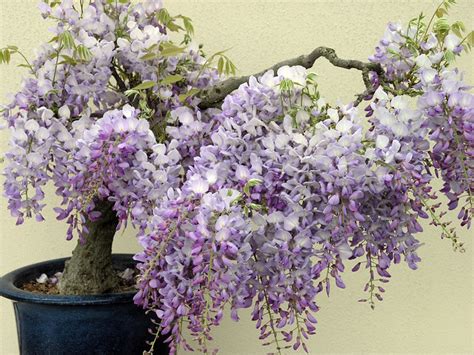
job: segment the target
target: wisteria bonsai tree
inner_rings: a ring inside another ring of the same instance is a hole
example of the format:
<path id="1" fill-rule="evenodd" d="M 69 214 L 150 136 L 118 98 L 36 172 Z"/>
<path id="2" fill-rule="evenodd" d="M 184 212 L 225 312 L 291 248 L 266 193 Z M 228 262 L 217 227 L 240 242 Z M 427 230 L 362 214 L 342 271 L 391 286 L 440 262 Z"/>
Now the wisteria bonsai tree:
<path id="1" fill-rule="evenodd" d="M 159 0 L 145 0 L 135 5 L 126 0 L 49 0 L 40 4 L 42 16 L 56 21 L 54 38 L 40 48 L 37 58 L 24 64 L 30 75 L 2 112 L 11 133 L 10 150 L 6 153 L 4 189 L 10 211 L 20 225 L 27 216 L 43 221 L 44 187 L 51 182 L 62 200 L 54 210 L 68 225 L 67 238 L 79 241 L 58 285 L 62 294 L 89 294 L 110 292 L 118 282 L 111 263 L 111 247 L 115 232 L 131 222 L 144 249 L 134 257 L 138 262 L 136 302 L 158 319 L 156 333 L 166 337 L 174 354 L 179 347 L 206 352 L 212 327 L 219 325 L 225 309 L 237 321 L 239 309 L 250 307 L 262 340 L 279 351 L 287 347 L 306 349 L 305 341 L 315 330 L 318 295 L 334 286 L 344 288 L 343 274 L 348 260 L 356 262 L 351 271 L 366 270 L 368 277 L 365 300 L 372 307 L 382 296 L 391 265 L 405 261 L 412 270 L 417 268 L 419 242 L 414 235 L 422 231 L 418 218 L 430 218 L 457 250 L 463 248 L 454 230 L 439 211 L 438 194 L 448 197 L 450 210 L 457 209 L 461 225 L 469 228 L 474 210 L 474 99 L 458 70 L 450 68 L 455 58 L 474 45 L 473 31 L 466 35 L 462 22 L 449 23 L 445 16 L 455 0 L 444 0 L 429 19 L 420 14 L 405 26 L 391 22 L 368 62 L 340 59 L 333 48 L 317 47 L 312 53 L 282 62 L 253 76 L 235 77 L 235 67 L 223 51 L 206 56 L 202 47 L 193 43 L 193 27 L 189 17 L 169 15 Z M 332 106 L 320 96 L 317 76 L 309 70 L 320 57 L 341 68 L 359 70 L 367 90 L 345 105 Z M 23 55 L 17 47 L 9 46 L 0 50 L 0 62 L 9 62 L 11 54 Z M 431 183 L 435 175 L 444 181 L 441 191 L 435 191 Z M 186 328 L 191 337 L 182 336 Z"/>

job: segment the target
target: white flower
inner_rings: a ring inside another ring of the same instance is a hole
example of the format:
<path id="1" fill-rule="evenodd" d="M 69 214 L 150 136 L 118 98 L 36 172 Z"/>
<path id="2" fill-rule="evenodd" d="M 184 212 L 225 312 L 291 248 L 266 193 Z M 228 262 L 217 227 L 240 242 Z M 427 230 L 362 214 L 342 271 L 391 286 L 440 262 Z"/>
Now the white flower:
<path id="1" fill-rule="evenodd" d="M 287 242 L 291 240 L 291 234 L 289 232 L 279 229 L 275 234 L 275 238 L 279 240 L 285 241 Z"/>
<path id="2" fill-rule="evenodd" d="M 436 64 L 440 62 L 444 57 L 444 53 L 442 52 L 437 52 L 437 53 L 432 55 L 429 57 L 431 62 L 434 64 Z"/>
<path id="3" fill-rule="evenodd" d="M 303 134 L 299 133 L 297 133 L 293 135 L 293 141 L 298 144 L 305 146 L 309 145 L 308 144 L 308 142 L 306 138 Z"/>
<path id="4" fill-rule="evenodd" d="M 401 147 L 401 145 L 399 141 L 397 140 L 393 140 L 392 144 L 389 149 L 385 152 L 385 163 L 390 164 L 395 160 L 395 157 L 396 155 L 399 151 Z"/>
<path id="5" fill-rule="evenodd" d="M 416 64 L 421 68 L 431 68 L 432 64 L 429 58 L 426 54 L 420 54 L 415 60 Z"/>
<path id="6" fill-rule="evenodd" d="M 167 155 L 169 159 L 171 164 L 176 164 L 181 158 L 181 156 L 177 149 L 171 149 L 167 154 Z"/>
<path id="7" fill-rule="evenodd" d="M 220 189 L 218 194 L 224 203 L 226 209 L 230 208 L 230 206 L 235 200 L 241 196 L 240 192 L 234 189 Z"/>
<path id="8" fill-rule="evenodd" d="M 345 118 L 341 119 L 336 125 L 336 130 L 344 134 L 350 132 L 351 129 L 353 125 L 351 121 L 350 121 Z"/>
<path id="9" fill-rule="evenodd" d="M 421 70 L 421 77 L 423 84 L 430 84 L 435 78 L 437 74 L 437 71 L 434 69 L 430 68 L 426 68 Z"/>
<path id="10" fill-rule="evenodd" d="M 296 115 L 296 121 L 298 124 L 305 123 L 309 120 L 310 116 L 310 115 L 307 111 L 303 110 L 299 110 Z"/>
<path id="11" fill-rule="evenodd" d="M 229 220 L 229 216 L 227 215 L 221 215 L 217 220 L 215 224 L 215 227 L 216 231 L 220 231 L 221 230 L 227 226 Z"/>
<path id="12" fill-rule="evenodd" d="M 29 133 L 33 133 L 35 132 L 39 129 L 39 125 L 35 120 L 31 119 L 25 123 L 25 130 L 31 132 Z"/>
<path id="13" fill-rule="evenodd" d="M 438 43 L 438 41 L 436 37 L 433 33 L 430 33 L 426 42 L 423 46 L 423 47 L 425 50 L 429 50 L 435 47 Z"/>
<path id="14" fill-rule="evenodd" d="M 197 174 L 192 176 L 189 180 L 189 186 L 191 191 L 197 194 L 202 194 L 207 192 L 209 188 L 209 183 L 199 175 L 198 176 Z"/>
<path id="15" fill-rule="evenodd" d="M 339 114 L 337 110 L 332 108 L 331 108 L 327 110 L 327 113 L 329 117 L 333 122 L 337 123 L 339 120 Z"/>
<path id="16" fill-rule="evenodd" d="M 375 92 L 374 94 L 374 98 L 379 100 L 382 101 L 388 101 L 389 99 L 388 95 L 385 92 L 382 87 L 383 86 L 379 86 Z"/>
<path id="17" fill-rule="evenodd" d="M 194 121 L 194 116 L 191 110 L 187 107 L 183 106 L 174 110 L 171 112 L 171 116 L 173 119 L 177 119 L 184 125 L 191 125 Z"/>
<path id="18" fill-rule="evenodd" d="M 48 130 L 44 127 L 40 127 L 36 133 L 35 135 L 36 139 L 41 140 L 39 141 L 45 140 L 50 137 L 50 134 Z"/>
<path id="19" fill-rule="evenodd" d="M 344 243 L 337 247 L 337 248 L 339 255 L 341 258 L 341 259 L 345 260 L 349 259 L 352 255 L 353 253 L 351 249 L 347 243 Z"/>
<path id="20" fill-rule="evenodd" d="M 240 165 L 238 165 L 236 169 L 235 176 L 238 180 L 242 181 L 246 181 L 249 179 L 250 173 L 247 167 Z"/>
<path id="21" fill-rule="evenodd" d="M 144 151 L 140 150 L 141 151 L 136 152 L 135 157 L 138 162 L 143 162 L 148 161 L 148 159 L 147 155 Z"/>
<path id="22" fill-rule="evenodd" d="M 460 40 L 459 37 L 453 34 L 448 34 L 445 38 L 444 43 L 444 47 L 448 50 L 452 51 L 460 44 Z"/>
<path id="23" fill-rule="evenodd" d="M 135 110 L 131 105 L 127 104 L 123 106 L 122 110 L 123 114 L 126 118 L 130 118 L 134 116 Z"/>
<path id="24" fill-rule="evenodd" d="M 298 227 L 299 225 L 299 218 L 297 214 L 296 213 L 292 213 L 284 219 L 284 228 L 286 231 L 290 231 Z"/>
<path id="25" fill-rule="evenodd" d="M 43 161 L 43 157 L 40 153 L 32 152 L 27 155 L 27 161 L 28 161 L 30 166 L 35 166 L 41 164 Z"/>
<path id="26" fill-rule="evenodd" d="M 284 78 L 284 79 L 288 79 L 292 81 L 298 86 L 302 87 L 306 85 L 306 78 L 307 74 L 305 68 L 301 66 L 284 66 L 280 68 L 279 68 L 277 72 L 277 75 Z"/>
<path id="27" fill-rule="evenodd" d="M 391 106 L 396 109 L 402 110 L 408 108 L 409 106 L 409 96 L 405 95 L 398 95 L 400 96 L 395 96 L 391 101 Z"/>
<path id="28" fill-rule="evenodd" d="M 378 135 L 376 139 L 376 147 L 380 149 L 382 149 L 388 146 L 389 142 L 389 138 L 387 136 L 383 135 Z"/>
<path id="29" fill-rule="evenodd" d="M 68 119 L 70 118 L 71 114 L 69 107 L 66 105 L 65 105 L 60 108 L 59 108 L 58 112 L 59 116 L 60 117 L 67 120 Z"/>
<path id="30" fill-rule="evenodd" d="M 277 149 L 283 149 L 287 146 L 290 139 L 290 138 L 288 135 L 284 134 L 280 134 L 276 136 L 275 141 L 275 145 Z"/>
<path id="31" fill-rule="evenodd" d="M 137 27 L 135 27 L 130 33 L 130 37 L 132 40 L 136 40 L 140 41 L 144 39 L 145 36 L 143 32 Z"/>
<path id="32" fill-rule="evenodd" d="M 216 169 L 209 169 L 211 170 L 207 170 L 205 174 L 206 179 L 210 185 L 212 185 L 217 181 L 218 177 Z"/>
<path id="33" fill-rule="evenodd" d="M 20 143 L 26 142 L 28 140 L 28 136 L 27 135 L 23 129 L 13 129 L 12 127 L 12 137 L 15 142 Z"/>
<path id="34" fill-rule="evenodd" d="M 284 221 L 285 218 L 282 212 L 280 211 L 275 211 L 277 212 L 273 212 L 267 216 L 267 222 L 271 224 L 275 224 Z"/>

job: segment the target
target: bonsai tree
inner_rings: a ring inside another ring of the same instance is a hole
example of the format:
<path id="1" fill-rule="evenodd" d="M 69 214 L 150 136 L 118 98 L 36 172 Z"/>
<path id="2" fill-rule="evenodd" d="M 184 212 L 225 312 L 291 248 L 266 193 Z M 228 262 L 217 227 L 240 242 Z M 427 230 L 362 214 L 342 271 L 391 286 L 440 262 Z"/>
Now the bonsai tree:
<path id="1" fill-rule="evenodd" d="M 339 58 L 334 49 L 322 47 L 251 76 L 236 77 L 236 68 L 224 51 L 208 55 L 192 40 L 194 28 L 189 17 L 167 13 L 159 0 L 146 0 L 137 4 L 124 0 L 54 0 L 41 3 L 42 16 L 56 21 L 54 37 L 40 48 L 37 58 L 24 64 L 30 75 L 2 112 L 12 136 L 4 170 L 8 208 L 20 225 L 28 216 L 43 221 L 44 187 L 51 182 L 63 201 L 53 209 L 68 225 L 67 238 L 79 240 L 58 284 L 61 294 L 94 294 L 114 291 L 119 279 L 110 264 L 114 234 L 131 222 L 144 249 L 135 256 L 138 270 L 136 302 L 157 319 L 156 335 L 165 335 L 174 354 L 179 347 L 207 352 L 212 328 L 219 324 L 227 307 L 236 321 L 239 309 L 250 308 L 262 340 L 279 352 L 288 347 L 307 350 L 305 341 L 315 330 L 318 295 L 334 286 L 344 288 L 343 273 L 348 260 L 357 261 L 352 271 L 365 270 L 368 275 L 364 299 L 372 308 L 382 297 L 390 266 L 404 261 L 416 270 L 420 243 L 414 235 L 422 231 L 418 218 L 430 218 L 457 250 L 464 250 L 453 227 L 443 217 L 436 199 L 440 193 L 449 198 L 449 209 L 457 209 L 462 226 L 469 228 L 474 210 L 474 100 L 457 69 L 450 68 L 455 58 L 474 46 L 474 32 L 466 33 L 462 22 L 449 23 L 445 16 L 455 0 L 444 0 L 429 19 L 420 14 L 405 26 L 392 22 L 368 62 Z M 308 70 L 322 57 L 339 68 L 359 70 L 366 87 L 351 103 L 331 105 L 320 94 L 317 75 Z M 7 46 L 0 51 L 0 62 L 9 62 L 11 55 L 23 55 L 16 46 Z M 432 187 L 433 176 L 439 176 L 445 183 L 439 192 Z M 195 344 L 183 337 L 186 328 Z"/>

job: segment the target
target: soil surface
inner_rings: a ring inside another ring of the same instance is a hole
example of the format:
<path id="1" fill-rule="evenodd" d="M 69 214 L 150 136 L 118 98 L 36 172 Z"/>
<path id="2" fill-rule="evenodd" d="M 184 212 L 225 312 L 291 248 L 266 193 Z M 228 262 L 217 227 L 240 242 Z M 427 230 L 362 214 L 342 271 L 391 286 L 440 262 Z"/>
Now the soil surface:
<path id="1" fill-rule="evenodd" d="M 60 295 L 59 290 L 57 282 L 52 282 L 57 274 L 52 274 L 47 280 L 43 282 L 39 282 L 38 280 L 31 280 L 18 287 L 21 289 L 30 292 L 39 294 L 54 295 Z M 136 290 L 135 283 L 136 270 L 127 269 L 123 271 L 117 271 L 118 276 L 120 277 L 120 281 L 118 287 L 107 293 L 120 293 L 134 291 Z M 38 275 L 38 279 L 41 277 Z"/>

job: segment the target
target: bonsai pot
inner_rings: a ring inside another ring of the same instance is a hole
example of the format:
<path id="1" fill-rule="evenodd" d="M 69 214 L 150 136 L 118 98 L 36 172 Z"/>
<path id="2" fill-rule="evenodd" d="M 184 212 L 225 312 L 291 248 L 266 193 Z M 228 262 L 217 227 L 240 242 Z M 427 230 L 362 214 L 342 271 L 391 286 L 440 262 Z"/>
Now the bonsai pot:
<path id="1" fill-rule="evenodd" d="M 12 300 L 15 312 L 20 354 L 110 354 L 137 355 L 148 349 L 147 341 L 153 340 L 154 336 L 147 329 L 155 327 L 142 308 L 137 307 L 133 302 L 134 291 L 118 293 L 79 296 L 38 294 L 26 291 L 18 287 L 24 283 L 35 279 L 44 273 L 48 275 L 63 270 L 66 258 L 62 258 L 35 264 L 18 269 L 3 276 L 0 280 L 0 295 Z M 123 270 L 128 267 L 134 267 L 135 263 L 131 254 L 115 254 L 113 258 L 114 267 L 119 270 Z M 158 341 L 155 346 L 154 354 L 169 354 L 167 345 Z"/>

